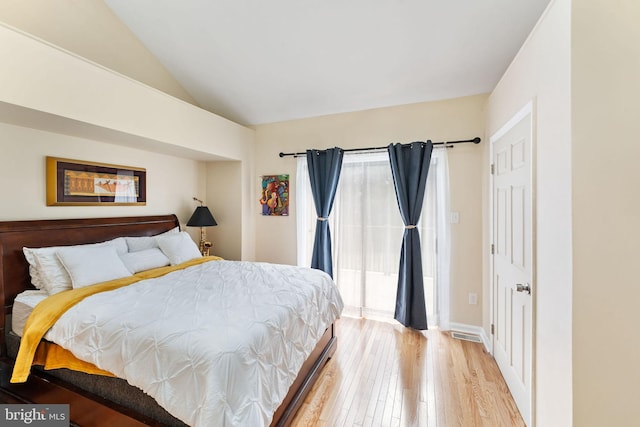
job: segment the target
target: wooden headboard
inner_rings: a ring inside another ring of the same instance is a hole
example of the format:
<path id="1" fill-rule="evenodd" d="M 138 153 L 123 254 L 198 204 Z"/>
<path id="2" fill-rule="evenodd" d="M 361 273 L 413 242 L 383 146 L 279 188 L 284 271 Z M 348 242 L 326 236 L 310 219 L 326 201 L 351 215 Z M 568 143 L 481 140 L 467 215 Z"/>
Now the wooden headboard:
<path id="1" fill-rule="evenodd" d="M 5 334 L 5 315 L 10 314 L 12 305 L 16 295 L 27 289 L 33 289 L 30 280 L 27 262 L 22 251 L 23 247 L 39 247 L 73 245 L 100 242 L 123 236 L 146 236 L 158 234 L 180 225 L 175 215 L 155 216 L 49 220 L 18 221 L 0 222 L 0 307 L 3 307 L 3 314 L 0 318 L 0 355 L 5 355 L 6 351 L 4 342 Z"/>

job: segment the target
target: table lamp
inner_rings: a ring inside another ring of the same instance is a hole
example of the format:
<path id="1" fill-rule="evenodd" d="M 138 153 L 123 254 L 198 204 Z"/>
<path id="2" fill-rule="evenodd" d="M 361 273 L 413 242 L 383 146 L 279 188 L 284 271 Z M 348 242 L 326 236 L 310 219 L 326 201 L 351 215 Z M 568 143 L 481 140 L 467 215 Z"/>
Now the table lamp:
<path id="1" fill-rule="evenodd" d="M 200 206 L 198 206 L 187 223 L 187 226 L 200 227 L 201 231 L 201 237 L 199 245 L 200 251 L 204 257 L 209 254 L 209 249 L 212 245 L 211 242 L 206 241 L 206 233 L 204 227 L 214 226 L 218 225 L 209 209 L 203 205 L 203 201 L 193 197 L 194 200 L 200 203 Z"/>

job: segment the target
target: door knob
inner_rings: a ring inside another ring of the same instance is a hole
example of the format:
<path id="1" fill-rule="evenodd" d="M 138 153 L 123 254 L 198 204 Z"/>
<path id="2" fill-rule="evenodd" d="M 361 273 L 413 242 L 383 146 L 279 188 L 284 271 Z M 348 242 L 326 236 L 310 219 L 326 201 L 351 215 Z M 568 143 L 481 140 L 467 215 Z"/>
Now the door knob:
<path id="1" fill-rule="evenodd" d="M 515 290 L 518 292 L 525 292 L 530 295 L 531 293 L 531 288 L 529 284 L 524 284 L 526 285 L 520 284 L 516 284 L 515 286 Z"/>

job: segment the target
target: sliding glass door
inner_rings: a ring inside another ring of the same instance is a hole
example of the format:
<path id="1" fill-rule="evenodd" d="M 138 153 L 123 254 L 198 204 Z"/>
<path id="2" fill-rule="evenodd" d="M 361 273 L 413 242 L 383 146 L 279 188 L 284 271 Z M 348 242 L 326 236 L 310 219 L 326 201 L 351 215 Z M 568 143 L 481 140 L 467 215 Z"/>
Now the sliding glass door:
<path id="1" fill-rule="evenodd" d="M 392 319 L 395 307 L 400 251 L 404 227 L 399 214 L 389 162 L 388 153 L 345 154 L 338 190 L 330 220 L 334 265 L 334 277 L 345 303 L 345 315 L 371 318 Z M 438 212 L 442 211 L 437 195 L 440 157 L 434 154 L 428 179 L 422 218 L 418 224 L 421 239 L 425 293 L 429 326 L 437 325 L 439 312 L 436 259 Z M 309 265 L 316 219 L 308 185 L 308 176 L 305 159 L 299 159 L 297 184 L 298 190 L 298 261 L 300 265 Z"/>

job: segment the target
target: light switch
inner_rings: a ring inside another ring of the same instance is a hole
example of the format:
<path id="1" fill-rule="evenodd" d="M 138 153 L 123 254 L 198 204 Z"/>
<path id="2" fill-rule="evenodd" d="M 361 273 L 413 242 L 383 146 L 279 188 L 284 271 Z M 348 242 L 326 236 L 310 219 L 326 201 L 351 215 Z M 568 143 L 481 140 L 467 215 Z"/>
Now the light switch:
<path id="1" fill-rule="evenodd" d="M 472 305 L 476 305 L 478 302 L 477 294 L 475 293 L 469 293 L 468 296 L 469 304 Z"/>
<path id="2" fill-rule="evenodd" d="M 458 224 L 459 222 L 459 212 L 451 212 L 450 217 L 450 223 L 454 224 Z"/>

